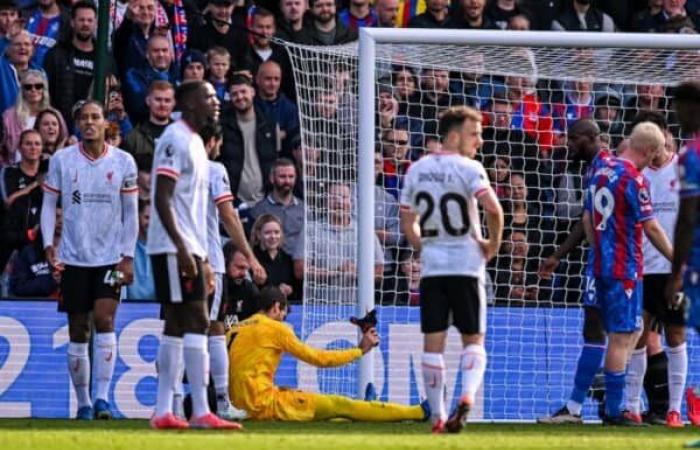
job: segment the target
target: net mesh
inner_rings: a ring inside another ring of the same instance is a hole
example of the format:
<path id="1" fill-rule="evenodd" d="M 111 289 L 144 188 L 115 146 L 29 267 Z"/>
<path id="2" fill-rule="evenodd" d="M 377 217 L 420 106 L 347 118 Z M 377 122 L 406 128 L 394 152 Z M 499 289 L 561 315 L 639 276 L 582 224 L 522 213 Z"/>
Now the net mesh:
<path id="1" fill-rule="evenodd" d="M 474 416 L 489 420 L 532 419 L 557 407 L 568 397 L 580 347 L 582 323 L 583 251 L 580 247 L 564 258 L 550 280 L 538 277 L 538 266 L 564 240 L 581 212 L 583 164 L 567 161 L 566 130 L 577 119 L 590 116 L 600 124 L 604 144 L 613 149 L 623 144 L 634 117 L 641 111 L 656 111 L 669 123 L 668 146 L 679 147 L 684 143 L 670 108 L 669 87 L 698 75 L 700 55 L 697 51 L 632 49 L 546 48 L 483 46 L 377 44 L 375 111 L 358 111 L 358 46 L 306 47 L 284 43 L 292 57 L 301 120 L 306 216 L 303 338 L 327 348 L 343 347 L 355 341 L 355 331 L 345 324 L 357 303 L 354 270 L 357 244 L 356 195 L 359 114 L 375 114 L 376 142 L 375 230 L 379 243 L 374 262 L 377 272 L 375 304 L 379 304 L 383 352 L 375 352 L 375 381 L 381 398 L 405 403 L 417 401 L 423 394 L 420 366 L 421 340 L 418 317 L 420 263 L 400 233 L 398 199 L 403 175 L 411 162 L 438 148 L 437 123 L 441 111 L 450 106 L 464 104 L 481 110 L 484 118 L 483 146 L 479 156 L 505 209 L 504 244 L 498 256 L 488 265 L 488 300 L 490 305 L 487 340 L 489 364 Z M 304 388 L 349 395 L 356 395 L 357 366 L 350 366 L 323 372 L 300 368 L 300 384 Z M 457 336 L 451 335 L 448 346 L 448 402 L 459 393 L 458 363 L 460 346 Z M 697 359 L 697 337 L 691 337 L 689 361 Z M 588 417 L 596 414 L 591 404 L 583 411 Z M 689 384 L 700 381 L 691 369 Z"/>

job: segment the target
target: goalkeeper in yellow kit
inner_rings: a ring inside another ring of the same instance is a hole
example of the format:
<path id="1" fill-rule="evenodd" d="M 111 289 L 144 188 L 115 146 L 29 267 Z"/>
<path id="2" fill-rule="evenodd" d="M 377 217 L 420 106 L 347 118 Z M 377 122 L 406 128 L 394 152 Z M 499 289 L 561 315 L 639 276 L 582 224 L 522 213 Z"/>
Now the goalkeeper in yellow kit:
<path id="1" fill-rule="evenodd" d="M 380 343 L 375 328 L 368 329 L 363 335 L 358 347 L 344 350 L 320 350 L 307 346 L 296 337 L 292 329 L 283 323 L 287 313 L 287 299 L 278 288 L 269 287 L 262 290 L 259 301 L 260 311 L 237 325 L 229 351 L 230 395 L 234 405 L 247 411 L 250 417 L 257 420 L 306 421 L 340 418 L 362 421 L 381 421 L 426 420 L 430 415 L 426 405 L 409 406 L 382 402 L 354 400 L 343 396 L 318 394 L 277 387 L 272 381 L 284 353 L 289 353 L 300 360 L 318 367 L 333 367 L 345 365 L 358 359 Z"/>

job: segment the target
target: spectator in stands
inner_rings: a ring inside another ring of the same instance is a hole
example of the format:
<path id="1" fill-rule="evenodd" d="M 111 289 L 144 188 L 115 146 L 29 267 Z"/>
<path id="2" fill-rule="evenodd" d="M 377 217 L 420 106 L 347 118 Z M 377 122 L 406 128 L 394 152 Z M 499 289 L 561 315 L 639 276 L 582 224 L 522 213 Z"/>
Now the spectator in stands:
<path id="1" fill-rule="evenodd" d="M 594 97 L 592 91 L 592 81 L 583 79 L 573 81 L 565 82 L 564 85 L 563 99 L 559 102 L 555 102 L 552 108 L 552 114 L 554 122 L 554 129 L 560 133 L 565 133 L 568 128 L 576 121 L 583 118 L 590 118 L 593 116 L 594 104 Z"/>
<path id="2" fill-rule="evenodd" d="M 105 137 L 105 144 L 115 147 L 120 148 L 123 138 L 120 129 L 119 124 L 115 122 L 108 121 L 106 122 Z"/>
<path id="3" fill-rule="evenodd" d="M 635 14 L 632 24 L 633 31 L 640 32 L 648 32 L 653 31 L 654 25 L 653 17 L 654 17 L 662 13 L 664 9 L 664 0 L 647 0 L 647 7 Z"/>
<path id="4" fill-rule="evenodd" d="M 52 268 L 47 260 L 42 238 L 38 236 L 34 241 L 27 244 L 21 249 L 12 261 L 12 270 L 10 274 L 9 287 L 10 295 L 14 297 L 36 298 L 51 297 L 58 300 L 61 272 Z M 62 228 L 62 208 L 56 207 L 56 222 L 53 242 L 54 246 L 59 245 Z"/>
<path id="5" fill-rule="evenodd" d="M 571 0 L 550 0 L 546 1 L 540 0 L 519 0 L 523 8 L 533 12 L 533 29 L 550 31 L 553 20 L 561 13 L 562 5 L 569 2 Z"/>
<path id="6" fill-rule="evenodd" d="M 3 156 L 5 161 L 9 164 L 14 164 L 18 159 L 17 150 L 21 133 L 25 130 L 33 128 L 37 116 L 40 111 L 48 107 L 50 103 L 48 85 L 44 72 L 31 69 L 24 72 L 21 78 L 21 84 L 22 90 L 21 95 L 17 97 L 15 106 L 5 111 L 2 115 L 3 126 L 5 131 L 4 144 L 7 153 Z"/>
<path id="7" fill-rule="evenodd" d="M 135 125 L 148 120 L 149 115 L 148 106 L 145 101 L 151 84 L 157 80 L 168 81 L 175 86 L 177 78 L 176 68 L 173 62 L 173 52 L 168 38 L 162 35 L 153 35 L 148 41 L 147 53 L 146 57 L 147 63 L 144 67 L 132 68 L 127 71 L 125 82 L 123 89 L 127 114 Z"/>
<path id="8" fill-rule="evenodd" d="M 254 101 L 255 107 L 265 114 L 267 120 L 278 128 L 279 137 L 282 142 L 282 147 L 286 148 L 288 139 L 299 133 L 299 126 L 298 108 L 285 94 L 280 92 L 282 73 L 279 64 L 272 60 L 268 60 L 260 65 L 256 78 L 257 91 Z"/>
<path id="9" fill-rule="evenodd" d="M 522 7 L 518 4 L 518 0 L 494 0 L 489 3 L 486 8 L 486 15 L 489 19 L 492 22 L 500 29 L 508 29 L 510 22 L 513 17 L 524 15 Z"/>
<path id="10" fill-rule="evenodd" d="M 671 18 L 663 24 L 661 32 L 665 33 L 676 34 L 697 34 L 697 29 L 695 24 L 690 17 L 678 15 Z"/>
<path id="11" fill-rule="evenodd" d="M 449 71 L 430 67 L 422 70 L 420 80 L 421 88 L 418 90 L 409 98 L 407 114 L 409 117 L 420 118 L 423 122 L 423 129 L 433 127 L 436 129 L 440 113 L 447 108 L 458 105 L 464 104 L 464 99 L 461 95 L 449 93 Z"/>
<path id="12" fill-rule="evenodd" d="M 293 162 L 286 158 L 280 158 L 275 161 L 270 171 L 269 181 L 273 189 L 266 197 L 253 206 L 251 213 L 252 219 L 257 219 L 266 214 L 274 216 L 280 220 L 284 233 L 283 249 L 288 253 L 292 254 L 303 232 L 304 220 L 304 205 L 302 200 L 294 195 L 293 191 L 297 178 L 297 171 Z"/>
<path id="13" fill-rule="evenodd" d="M 122 94 L 121 85 L 114 75 L 108 75 L 106 81 L 107 114 L 106 119 L 110 122 L 118 124 L 120 133 L 123 137 L 129 134 L 133 128 L 133 126 L 124 106 L 124 98 Z M 90 90 L 92 93 L 92 88 Z"/>
<path id="14" fill-rule="evenodd" d="M 375 7 L 378 20 L 376 24 L 377 27 L 392 28 L 397 27 L 398 23 L 398 16 L 400 4 L 399 5 L 399 0 L 375 0 Z"/>
<path id="15" fill-rule="evenodd" d="M 410 135 L 408 129 L 403 125 L 395 124 L 393 128 L 389 128 L 382 133 L 381 146 L 383 158 L 383 187 L 393 196 L 398 200 L 403 184 L 403 178 L 411 163 L 409 152 L 410 148 Z"/>
<path id="16" fill-rule="evenodd" d="M 277 158 L 277 138 L 273 124 L 269 122 L 261 111 L 255 109 L 253 101 L 255 91 L 252 86 L 252 80 L 244 75 L 237 75 L 232 78 L 229 90 L 231 98 L 231 107 L 223 112 L 221 120 L 224 131 L 224 143 L 221 155 L 221 161 L 227 169 L 231 186 L 231 190 L 238 199 L 252 206 L 263 198 L 269 174 L 273 163 Z"/>
<path id="17" fill-rule="evenodd" d="M 40 171 L 42 146 L 41 137 L 37 131 L 31 129 L 21 132 L 19 144 L 20 162 L 15 166 L 2 168 L 0 183 L 1 194 L 5 213 L 0 228 L 0 234 L 3 238 L 3 245 L 0 251 L 0 269 L 4 268 L 11 253 L 27 244 L 35 241 L 39 232 L 39 223 L 42 201 L 41 179 L 43 175 Z"/>
<path id="18" fill-rule="evenodd" d="M 216 90 L 219 101 L 223 104 L 227 104 L 230 100 L 230 96 L 228 92 L 228 76 L 231 66 L 231 55 L 224 47 L 216 46 L 207 51 L 208 80 Z"/>
<path id="19" fill-rule="evenodd" d="M 661 5 L 657 4 L 660 2 L 651 0 L 649 6 L 637 19 L 635 29 L 641 32 L 665 32 L 664 27 L 669 21 L 676 20 L 681 17 L 688 17 L 690 18 L 693 25 L 696 30 L 700 28 L 700 17 L 696 14 L 689 17 L 687 13 L 686 8 L 686 0 L 662 0 Z"/>
<path id="20" fill-rule="evenodd" d="M 421 265 L 419 253 L 404 248 L 399 254 L 398 260 L 399 262 L 398 273 L 387 275 L 386 273 L 382 280 L 381 289 L 378 289 L 375 294 L 375 303 L 385 306 L 404 306 L 402 305 L 417 306 L 420 304 L 420 283 Z"/>
<path id="21" fill-rule="evenodd" d="M 370 27 L 375 26 L 378 22 L 377 13 L 370 3 L 370 0 L 350 0 L 347 8 L 340 11 L 338 15 L 338 20 L 348 29 L 357 32 L 359 28 L 367 26 Z"/>
<path id="22" fill-rule="evenodd" d="M 294 41 L 296 33 L 300 32 L 303 26 L 304 13 L 308 10 L 308 4 L 307 0 L 280 0 L 280 6 L 282 17 L 277 28 L 277 37 L 286 41 Z"/>
<path id="23" fill-rule="evenodd" d="M 505 78 L 507 96 L 511 103 L 513 113 L 511 127 L 522 130 L 525 134 L 536 140 L 539 145 L 539 153 L 546 154 L 551 151 L 554 139 L 553 130 L 553 122 L 550 113 L 544 103 L 540 101 L 535 86 L 537 81 L 531 78 L 518 76 L 509 76 Z"/>
<path id="24" fill-rule="evenodd" d="M 300 239 L 294 253 L 295 275 L 301 280 L 306 272 L 305 282 L 317 283 L 321 280 L 329 285 L 328 289 L 318 290 L 316 299 L 335 302 L 356 301 L 355 281 L 357 272 L 356 263 L 356 235 L 357 223 L 352 213 L 352 190 L 348 184 L 331 180 L 326 187 L 327 214 L 317 220 L 308 222 L 304 238 Z M 374 273 L 377 280 L 382 276 L 384 263 L 381 244 L 375 234 L 374 251 Z M 310 253 L 306 254 L 304 242 L 307 235 L 310 239 Z"/>
<path id="25" fill-rule="evenodd" d="M 531 198 L 525 176 L 522 172 L 515 172 L 511 167 L 509 182 L 506 188 L 506 194 L 507 200 L 504 206 L 505 214 L 505 229 L 523 229 L 528 230 L 528 236 L 531 240 L 531 249 L 538 255 L 541 247 L 551 245 L 554 241 L 555 236 L 553 232 L 553 222 L 545 218 L 543 212 L 543 206 L 542 202 L 527 201 Z"/>
<path id="26" fill-rule="evenodd" d="M 383 170 L 384 158 L 379 154 L 375 152 L 375 169 L 376 179 L 374 196 L 375 200 L 374 207 L 374 225 L 375 233 L 384 250 L 385 271 L 392 271 L 394 258 L 402 237 L 400 229 L 399 215 L 399 204 L 397 199 L 383 187 Z"/>
<path id="27" fill-rule="evenodd" d="M 341 23 L 336 20 L 336 4 L 334 0 L 309 0 L 310 9 L 309 12 L 309 20 L 307 20 L 301 30 L 295 34 L 294 39 L 296 43 L 311 45 L 334 45 L 347 43 L 357 39 L 357 33 L 347 28 Z"/>
<path id="28" fill-rule="evenodd" d="M 237 323 L 246 319 L 257 312 L 258 308 L 257 304 L 259 296 L 259 291 L 255 284 L 248 277 L 250 266 L 249 261 L 243 253 L 234 245 L 231 240 L 224 245 L 224 254 L 226 269 L 225 280 L 226 286 L 224 290 L 227 294 L 222 304 L 221 314 L 225 317 L 225 322 L 230 323 Z"/>
<path id="29" fill-rule="evenodd" d="M 508 195 L 508 187 L 510 183 L 510 159 L 508 155 L 488 155 L 484 160 L 484 166 L 487 172 L 487 174 L 494 190 L 501 201 L 506 200 Z"/>
<path id="30" fill-rule="evenodd" d="M 597 8 L 593 7 L 591 0 L 571 0 L 571 5 L 552 22 L 552 30 L 557 31 L 584 31 L 613 32 L 617 30 L 614 22 L 611 17 Z"/>
<path id="31" fill-rule="evenodd" d="M 206 53 L 210 48 L 217 46 L 225 48 L 232 55 L 237 55 L 240 51 L 240 47 L 245 44 L 247 38 L 246 34 L 241 28 L 244 24 L 239 18 L 240 16 L 234 14 L 235 5 L 233 0 L 209 0 L 205 10 L 206 14 L 202 22 L 194 24 L 189 31 L 188 40 L 188 47 L 196 49 Z"/>
<path id="32" fill-rule="evenodd" d="M 96 55 L 94 38 L 97 28 L 97 10 L 95 4 L 87 0 L 80 0 L 72 6 L 70 23 L 73 31 L 70 40 L 61 41 L 49 51 L 44 59 L 43 66 L 48 78 L 50 92 L 61 93 L 52 97 L 52 105 L 66 118 L 70 118 L 73 105 L 79 100 L 88 98 L 90 94 L 89 88 L 93 82 L 93 72 Z M 73 128 L 72 120 L 69 124 L 69 129 Z"/>
<path id="33" fill-rule="evenodd" d="M 149 112 L 148 120 L 137 125 L 126 137 L 122 148 L 133 156 L 140 171 L 146 171 L 150 172 L 156 143 L 168 125 L 172 122 L 171 115 L 175 106 L 174 86 L 167 81 L 157 80 L 150 85 L 145 101 Z"/>
<path id="34" fill-rule="evenodd" d="M 507 29 L 514 31 L 527 31 L 531 30 L 532 22 L 529 15 L 524 13 L 520 13 L 511 17 L 508 22 Z"/>
<path id="35" fill-rule="evenodd" d="M 41 136 L 43 145 L 42 152 L 42 157 L 45 161 L 58 150 L 66 146 L 69 135 L 67 126 L 60 112 L 51 107 L 42 110 L 38 113 L 33 127 Z"/>
<path id="36" fill-rule="evenodd" d="M 206 58 L 203 52 L 196 49 L 188 49 L 183 55 L 180 62 L 180 67 L 181 71 L 180 78 L 182 82 L 193 80 L 198 81 L 204 80 L 206 65 Z"/>
<path id="37" fill-rule="evenodd" d="M 33 54 L 34 48 L 30 37 L 26 30 L 20 30 L 11 36 L 9 43 L 4 54 L 0 55 L 0 114 L 4 113 L 7 109 L 15 105 L 18 96 L 20 92 L 20 75 L 29 69 L 36 67 L 30 61 Z"/>
<path id="38" fill-rule="evenodd" d="M 634 117 L 641 112 L 657 111 L 668 117 L 669 113 L 668 97 L 665 96 L 665 89 L 663 85 L 659 84 L 636 84 L 634 87 L 634 95 L 627 100 L 623 109 L 623 121 L 626 125 L 625 134 L 627 135 L 631 133 L 631 128 L 629 127 Z M 667 121 L 670 123 L 675 121 L 666 117 Z"/>
<path id="39" fill-rule="evenodd" d="M 496 273 L 496 301 L 506 301 L 509 306 L 513 306 L 527 302 L 537 301 L 540 294 L 539 281 L 536 274 L 535 258 L 529 258 L 530 250 L 527 233 L 524 229 L 514 229 L 503 241 L 503 253 L 498 259 Z"/>
<path id="40" fill-rule="evenodd" d="M 621 97 L 619 93 L 612 89 L 598 93 L 595 98 L 595 105 L 594 118 L 601 131 L 601 140 L 605 141 L 608 148 L 616 148 L 624 137 L 624 125 L 622 121 L 621 104 Z"/>
<path id="41" fill-rule="evenodd" d="M 300 286 L 294 275 L 294 264 L 291 255 L 282 248 L 285 240 L 282 223 L 279 218 L 271 214 L 262 214 L 257 219 L 252 227 L 251 238 L 251 246 L 256 257 L 267 273 L 267 278 L 264 284 L 257 286 L 261 288 L 267 286 L 277 286 L 288 299 L 295 301 L 301 301 Z"/>
<path id="42" fill-rule="evenodd" d="M 410 68 L 403 66 L 401 66 L 392 73 L 392 84 L 395 90 L 394 94 L 399 103 L 399 109 L 398 114 L 402 115 L 406 115 L 408 111 L 410 100 L 416 92 L 417 85 L 416 76 Z"/>
<path id="43" fill-rule="evenodd" d="M 29 33 L 32 39 L 35 50 L 32 59 L 32 64 L 40 68 L 43 64 L 44 58 L 49 50 L 54 47 L 57 43 L 68 39 L 71 33 L 71 18 L 67 10 L 55 0 L 39 0 L 34 7 L 26 11 L 26 23 L 25 28 Z"/>
<path id="44" fill-rule="evenodd" d="M 17 33 L 22 28 L 23 24 L 20 18 L 20 12 L 15 0 L 5 0 L 0 2 L 0 55 L 4 53 L 9 43 L 9 36 Z"/>
<path id="45" fill-rule="evenodd" d="M 133 68 L 138 69 L 147 65 L 146 61 L 148 41 L 156 32 L 156 20 L 157 0 L 129 0 L 123 20 L 114 33 L 113 44 L 114 54 L 120 78 L 123 80 L 128 70 Z"/>
<path id="46" fill-rule="evenodd" d="M 409 21 L 408 26 L 410 28 L 441 28 L 445 23 L 448 18 L 448 9 L 449 1 L 445 0 L 425 0 L 426 7 L 425 12 L 415 16 Z"/>
<path id="47" fill-rule="evenodd" d="M 139 233 L 134 254 L 134 275 L 133 282 L 127 286 L 126 298 L 140 300 L 155 300 L 156 298 L 151 261 L 146 251 L 147 234 L 150 217 L 151 208 L 150 201 L 146 199 L 139 199 L 138 208 Z"/>
<path id="48" fill-rule="evenodd" d="M 467 29 L 497 29 L 497 27 L 485 14 L 485 8 L 486 0 L 460 0 L 456 9 L 450 15 L 442 27 L 446 28 Z"/>

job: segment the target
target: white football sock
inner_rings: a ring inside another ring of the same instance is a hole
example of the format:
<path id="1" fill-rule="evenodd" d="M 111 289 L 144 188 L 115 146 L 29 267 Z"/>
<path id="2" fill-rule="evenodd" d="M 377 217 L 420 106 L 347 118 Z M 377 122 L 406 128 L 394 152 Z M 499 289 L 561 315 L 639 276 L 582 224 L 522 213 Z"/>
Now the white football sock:
<path id="1" fill-rule="evenodd" d="M 685 387 L 688 369 L 688 363 L 687 344 L 684 343 L 679 346 L 667 349 L 668 364 L 669 402 L 669 411 L 681 411 L 681 407 L 684 389 Z"/>
<path id="2" fill-rule="evenodd" d="M 213 381 L 217 396 L 217 401 L 224 407 L 224 400 L 226 408 L 230 404 L 228 390 L 228 368 L 228 357 L 226 345 L 226 336 L 209 336 L 208 341 L 208 346 L 210 358 L 210 368 Z"/>
<path id="3" fill-rule="evenodd" d="M 627 365 L 627 371 L 625 377 L 625 382 L 626 404 L 625 409 L 634 414 L 641 414 L 641 395 L 643 387 L 643 382 L 647 367 L 647 360 L 646 347 L 642 348 L 633 350 Z"/>
<path id="4" fill-rule="evenodd" d="M 582 404 L 573 400 L 568 400 L 566 404 L 567 409 L 569 413 L 576 416 L 580 416 L 582 411 Z"/>
<path id="5" fill-rule="evenodd" d="M 158 382 L 157 397 L 155 415 L 159 417 L 172 412 L 172 406 L 173 390 L 179 373 L 180 361 L 182 357 L 183 349 L 183 339 L 178 337 L 163 335 L 160 341 L 157 358 Z"/>
<path id="6" fill-rule="evenodd" d="M 443 355 L 438 353 L 424 353 L 422 356 L 422 371 L 427 400 L 432 412 L 432 418 L 436 420 L 440 419 L 446 422 L 447 416 L 444 393 L 445 386 L 446 370 Z"/>
<path id="7" fill-rule="evenodd" d="M 461 359 L 462 379 L 462 396 L 467 396 L 472 403 L 475 400 L 476 394 L 482 383 L 486 367 L 487 357 L 485 349 L 483 345 L 471 344 L 464 348 Z"/>
<path id="8" fill-rule="evenodd" d="M 184 366 L 184 360 L 181 352 L 180 357 L 178 364 L 178 372 L 173 388 L 173 398 L 172 411 L 174 415 L 181 418 L 185 418 L 184 407 L 184 390 L 183 379 L 185 371 Z"/>
<path id="9" fill-rule="evenodd" d="M 210 411 L 208 404 L 207 388 L 209 379 L 209 356 L 207 350 L 207 335 L 188 333 L 184 335 L 184 350 L 183 352 L 186 372 L 190 388 L 192 400 L 192 417 L 195 418 L 208 414 Z"/>
<path id="10" fill-rule="evenodd" d="M 116 334 L 113 332 L 97 333 L 95 337 L 94 366 L 94 370 L 96 381 L 96 391 L 95 398 L 108 401 L 109 397 L 109 390 L 114 371 L 117 356 L 116 353 Z"/>
<path id="11" fill-rule="evenodd" d="M 81 343 L 69 342 L 67 353 L 70 377 L 74 387 L 77 399 L 78 407 L 92 406 L 90 395 L 90 364 L 88 354 L 88 343 Z"/>

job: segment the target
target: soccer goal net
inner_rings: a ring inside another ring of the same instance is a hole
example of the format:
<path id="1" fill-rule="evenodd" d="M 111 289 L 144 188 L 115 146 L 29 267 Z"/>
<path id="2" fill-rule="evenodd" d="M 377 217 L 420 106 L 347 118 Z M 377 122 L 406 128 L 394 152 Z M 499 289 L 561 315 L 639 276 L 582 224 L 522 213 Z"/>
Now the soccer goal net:
<path id="1" fill-rule="evenodd" d="M 567 128 L 579 118 L 593 118 L 601 128 L 603 145 L 614 150 L 623 144 L 637 115 L 652 112 L 667 124 L 668 145 L 676 151 L 685 144 L 670 106 L 670 88 L 682 80 L 698 76 L 700 67 L 699 39 L 684 36 L 401 30 L 363 30 L 360 46 L 308 47 L 287 44 L 293 65 L 301 118 L 304 194 L 306 208 L 304 296 L 302 336 L 308 343 L 330 349 L 356 344 L 357 334 L 347 317 L 377 306 L 382 347 L 358 366 L 320 370 L 301 364 L 296 371 L 302 388 L 362 397 L 367 382 L 372 380 L 380 399 L 414 404 L 423 396 L 420 360 L 422 341 L 418 320 L 420 262 L 400 233 L 398 199 L 405 172 L 412 162 L 440 148 L 436 125 L 443 110 L 452 105 L 469 105 L 483 113 L 483 145 L 478 155 L 505 209 L 504 243 L 499 254 L 488 266 L 487 288 L 489 305 L 487 340 L 488 366 L 474 416 L 486 420 L 530 420 L 557 407 L 568 397 L 582 340 L 583 248 L 578 248 L 563 259 L 549 280 L 538 276 L 538 267 L 566 237 L 581 212 L 583 163 L 568 161 L 566 148 Z M 457 370 L 461 343 L 455 331 L 447 344 L 448 402 L 458 397 L 461 381 Z M 700 383 L 700 341 L 691 332 L 689 385 Z M 583 414 L 595 417 L 595 403 L 589 402 Z"/>

